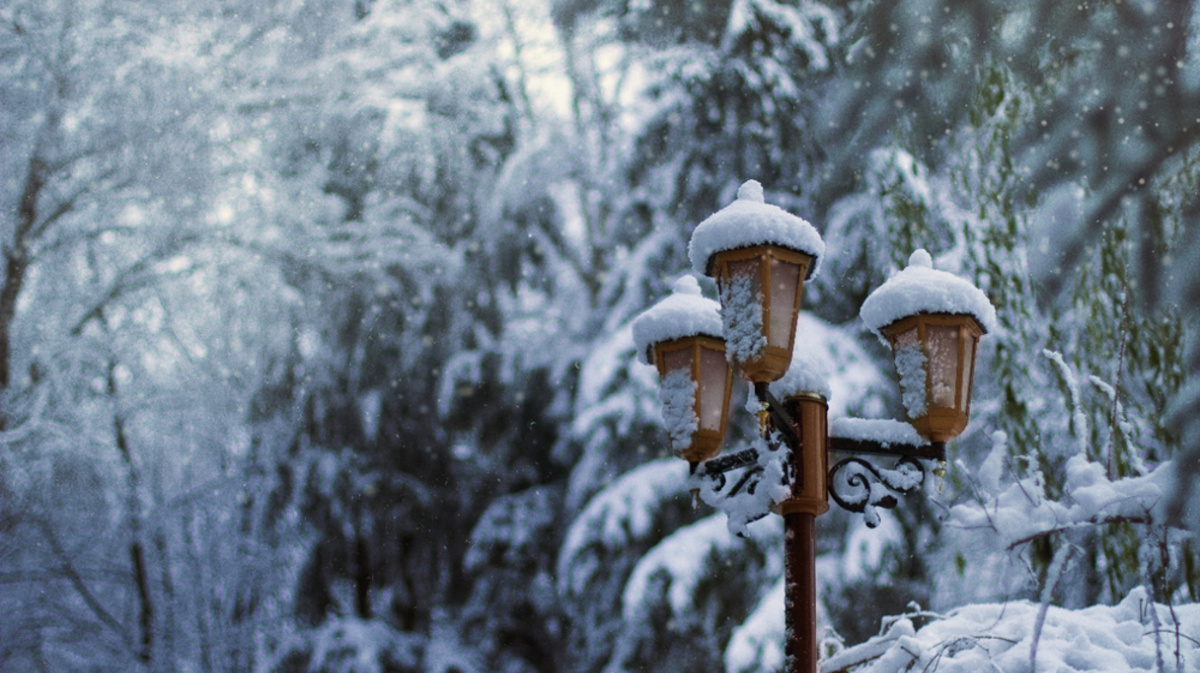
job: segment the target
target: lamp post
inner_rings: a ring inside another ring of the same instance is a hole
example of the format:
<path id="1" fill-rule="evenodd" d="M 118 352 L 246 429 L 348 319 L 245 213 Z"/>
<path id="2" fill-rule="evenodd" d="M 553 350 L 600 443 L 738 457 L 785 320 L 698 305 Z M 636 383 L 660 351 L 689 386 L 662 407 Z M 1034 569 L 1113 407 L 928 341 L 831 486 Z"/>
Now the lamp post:
<path id="1" fill-rule="evenodd" d="M 674 452 L 690 463 L 692 488 L 727 513 L 733 531 L 773 512 L 782 516 L 785 528 L 786 669 L 792 673 L 817 672 L 815 557 L 815 520 L 834 503 L 863 514 L 869 527 L 879 524 L 877 509 L 895 507 L 898 496 L 918 490 L 924 482 L 926 463 L 935 460 L 938 474 L 945 461 L 945 443 L 966 429 L 978 339 L 995 326 L 995 310 L 984 294 L 967 281 L 932 267 L 932 258 L 922 249 L 912 254 L 908 266 L 869 295 L 859 314 L 865 325 L 892 349 L 908 423 L 891 420 L 839 419 L 831 430 L 828 419 L 829 387 L 797 328 L 803 283 L 818 270 L 825 245 L 811 224 L 764 201 L 761 185 L 750 180 L 740 187 L 737 200 L 699 224 L 688 250 L 694 270 L 716 278 L 721 304 L 702 298 L 697 280 L 688 275 L 677 281 L 674 293 L 639 316 L 633 323 L 634 342 L 643 361 L 655 363 L 661 376 L 664 419 Z M 752 384 L 757 403 L 760 435 L 749 448 L 719 456 L 727 419 L 733 369 Z M 861 455 L 885 456 L 896 460 L 892 467 L 878 467 Z M 852 454 L 828 468 L 829 453 Z"/>

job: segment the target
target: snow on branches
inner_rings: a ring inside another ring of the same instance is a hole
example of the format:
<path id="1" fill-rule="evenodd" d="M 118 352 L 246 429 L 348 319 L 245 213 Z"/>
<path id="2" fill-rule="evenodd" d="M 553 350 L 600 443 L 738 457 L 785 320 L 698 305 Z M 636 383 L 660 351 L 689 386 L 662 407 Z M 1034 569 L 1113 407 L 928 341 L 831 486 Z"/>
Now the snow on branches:
<path id="1" fill-rule="evenodd" d="M 1140 673 L 1193 670 L 1200 657 L 1200 642 L 1191 637 L 1175 639 L 1170 635 L 1177 631 L 1193 634 L 1200 632 L 1200 605 L 1194 604 L 1175 608 L 1151 602 L 1143 588 L 1135 588 L 1117 606 L 1097 605 L 1076 611 L 1029 601 L 968 605 L 943 616 L 925 612 L 902 615 L 886 623 L 882 634 L 861 644 L 842 650 L 821 662 L 820 672 L 891 673 L 898 671 L 937 671 L 941 673 L 1012 673 L 1030 671 L 1032 662 L 1038 671 L 1089 671 L 1097 673 Z M 934 620 L 919 629 L 913 623 L 917 618 Z M 1040 619 L 1041 629 L 1031 628 Z"/>
<path id="2" fill-rule="evenodd" d="M 1011 549 L 1045 535 L 1076 528 L 1114 522 L 1150 523 L 1159 519 L 1156 515 L 1172 485 L 1173 468 L 1170 462 L 1161 463 L 1149 474 L 1110 481 L 1105 473 L 1105 467 L 1080 455 L 1074 455 L 1066 463 L 1066 480 L 1063 487 L 1066 496 L 1060 501 L 1047 496 L 1040 473 L 1015 481 L 988 502 L 955 505 L 950 512 L 950 525 L 967 530 L 985 530 L 989 535 L 998 534 L 1001 545 Z"/>

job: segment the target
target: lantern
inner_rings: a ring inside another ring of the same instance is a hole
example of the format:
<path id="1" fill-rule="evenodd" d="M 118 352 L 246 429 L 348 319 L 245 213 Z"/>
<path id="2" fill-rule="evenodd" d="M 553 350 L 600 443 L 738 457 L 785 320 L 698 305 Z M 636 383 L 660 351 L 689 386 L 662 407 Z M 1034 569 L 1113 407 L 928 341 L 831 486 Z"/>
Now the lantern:
<path id="1" fill-rule="evenodd" d="M 663 404 L 663 419 L 674 453 L 691 462 L 700 462 L 716 456 L 720 451 L 724 437 L 733 377 L 726 355 L 717 302 L 702 297 L 695 277 L 685 276 L 676 282 L 673 294 L 649 309 L 635 320 L 632 327 L 635 344 L 642 359 L 655 365 L 661 377 L 660 397 Z"/>
<path id="2" fill-rule="evenodd" d="M 977 342 L 985 330 L 973 316 L 961 314 L 921 313 L 892 323 L 881 330 L 891 345 L 896 365 L 902 397 L 910 422 L 919 434 L 933 442 L 944 442 L 959 435 L 967 425 Z"/>
<path id="3" fill-rule="evenodd" d="M 918 249 L 910 258 L 908 267 L 891 278 L 868 297 L 860 312 L 863 322 L 892 348 L 902 399 L 909 421 L 917 432 L 931 442 L 944 442 L 959 435 L 968 423 L 971 389 L 978 342 L 981 336 L 995 327 L 995 309 L 985 295 L 971 283 L 946 272 L 933 269 L 930 254 Z"/>
<path id="4" fill-rule="evenodd" d="M 694 269 L 716 279 L 720 290 L 721 314 L 728 358 L 740 368 L 742 377 L 754 382 L 771 382 L 783 376 L 790 363 L 804 280 L 812 276 L 824 249 L 823 241 L 811 224 L 777 207 L 764 202 L 761 184 L 752 180 L 741 185 L 736 201 L 708 218 L 697 227 L 690 242 L 689 253 Z"/>
<path id="5" fill-rule="evenodd" d="M 803 283 L 812 262 L 812 256 L 774 245 L 761 245 L 720 252 L 714 256 L 711 272 L 719 284 L 726 339 L 743 377 L 750 381 L 767 382 L 779 379 L 787 371 L 795 337 L 796 319 L 800 309 Z"/>
<path id="6" fill-rule="evenodd" d="M 691 462 L 700 462 L 716 456 L 720 452 L 726 430 L 727 413 L 733 376 L 725 354 L 724 341 L 707 336 L 697 335 L 653 345 L 655 364 L 662 378 L 664 411 L 663 415 L 674 450 L 681 457 Z"/>

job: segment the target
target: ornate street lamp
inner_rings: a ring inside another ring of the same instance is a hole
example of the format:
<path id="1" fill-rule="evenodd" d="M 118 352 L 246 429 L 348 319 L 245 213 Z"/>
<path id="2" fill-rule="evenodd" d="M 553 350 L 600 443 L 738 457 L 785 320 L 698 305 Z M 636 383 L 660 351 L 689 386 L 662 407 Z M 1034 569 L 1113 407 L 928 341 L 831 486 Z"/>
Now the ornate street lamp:
<path id="1" fill-rule="evenodd" d="M 945 462 L 945 444 L 966 427 L 978 338 L 995 327 L 995 310 L 982 292 L 966 281 L 932 268 L 931 256 L 921 249 L 911 255 L 908 266 L 869 296 L 860 315 L 866 325 L 892 347 L 908 423 L 891 420 L 839 419 L 830 428 L 827 413 L 830 391 L 823 374 L 827 364 L 816 360 L 795 331 L 803 280 L 812 275 L 825 246 L 809 223 L 763 202 L 761 185 L 751 180 L 740 188 L 737 201 L 704 221 L 696 230 L 688 250 L 694 267 L 717 278 L 721 298 L 720 319 L 714 317 L 715 302 L 701 298 L 695 278 L 686 277 L 677 282 L 675 294 L 645 312 L 632 326 L 639 356 L 655 362 L 663 378 L 664 415 L 673 449 L 692 464 L 691 486 L 708 502 L 724 510 L 734 531 L 773 512 L 784 518 L 788 672 L 816 673 L 817 666 L 815 563 L 815 517 L 829 510 L 829 497 L 846 509 L 863 513 L 869 527 L 880 522 L 876 509 L 895 507 L 898 495 L 914 492 L 925 483 L 925 461 Z M 718 457 L 720 437 L 715 444 L 700 435 L 704 420 L 677 422 L 678 409 L 693 410 L 723 437 L 726 413 L 705 406 L 704 398 L 728 406 L 730 368 L 715 357 L 722 339 L 729 359 L 753 385 L 760 407 L 760 437 L 750 448 Z M 860 457 L 863 453 L 896 459 L 891 468 L 881 468 Z M 829 469 L 829 453 L 852 454 Z M 740 469 L 741 475 L 733 481 L 727 475 Z"/>
<path id="2" fill-rule="evenodd" d="M 718 303 L 702 296 L 698 282 L 691 276 L 684 276 L 675 282 L 673 294 L 640 315 L 632 324 L 633 338 L 640 358 L 655 365 L 661 377 L 660 397 L 663 403 L 663 417 L 673 452 L 692 463 L 698 463 L 719 454 L 724 439 L 733 375 L 727 360 Z"/>
<path id="3" fill-rule="evenodd" d="M 747 381 L 768 382 L 780 378 L 786 371 L 790 361 L 804 280 L 814 275 L 825 245 L 811 224 L 773 205 L 765 203 L 761 184 L 751 179 L 742 185 L 734 202 L 703 221 L 695 230 L 689 246 L 689 255 L 695 271 L 715 278 L 719 286 L 727 354 Z"/>

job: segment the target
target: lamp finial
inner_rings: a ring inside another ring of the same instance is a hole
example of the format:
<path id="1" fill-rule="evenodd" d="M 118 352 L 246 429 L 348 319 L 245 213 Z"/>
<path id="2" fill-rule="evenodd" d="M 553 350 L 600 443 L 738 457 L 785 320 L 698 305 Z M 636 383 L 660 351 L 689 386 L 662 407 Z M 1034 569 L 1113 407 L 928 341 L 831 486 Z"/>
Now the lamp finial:
<path id="1" fill-rule="evenodd" d="M 762 185 L 756 180 L 751 179 L 744 182 L 738 189 L 737 196 L 738 200 L 747 200 L 760 203 L 764 203 L 764 195 Z"/>

